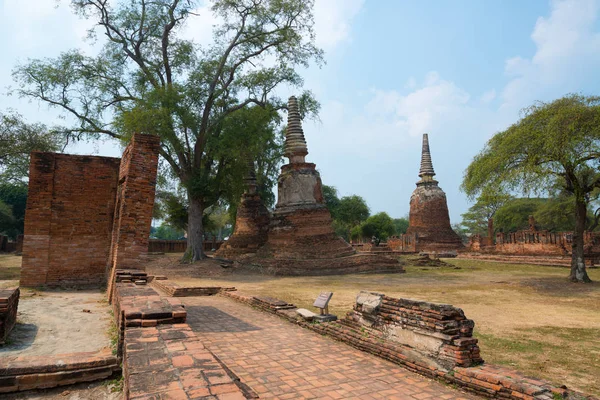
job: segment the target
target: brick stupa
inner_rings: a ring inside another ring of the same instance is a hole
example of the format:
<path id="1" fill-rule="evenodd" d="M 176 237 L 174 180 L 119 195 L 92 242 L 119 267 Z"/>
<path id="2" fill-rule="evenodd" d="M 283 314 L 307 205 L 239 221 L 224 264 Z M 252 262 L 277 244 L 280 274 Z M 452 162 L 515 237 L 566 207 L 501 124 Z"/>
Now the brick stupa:
<path id="1" fill-rule="evenodd" d="M 434 180 L 435 173 L 432 163 L 428 139 L 428 135 L 424 133 L 423 138 L 421 164 L 419 174 L 420 180 L 416 183 L 417 187 L 412 194 L 410 200 L 409 226 L 406 234 L 417 234 L 420 251 L 450 251 L 460 249 L 464 247 L 460 238 L 451 228 L 446 196 L 443 190 L 438 185 L 438 181 Z"/>
<path id="2" fill-rule="evenodd" d="M 219 248 L 215 254 L 216 257 L 231 259 L 238 259 L 249 255 L 253 255 L 266 241 L 269 228 L 270 218 L 270 214 L 257 191 L 257 185 L 255 171 L 253 162 L 248 162 L 248 173 L 245 179 L 245 189 L 236 213 L 236 221 L 234 231 L 231 237 Z"/>
<path id="3" fill-rule="evenodd" d="M 274 273 L 290 275 L 323 274 L 330 274 L 369 271 L 404 271 L 397 260 L 375 255 L 357 254 L 351 245 L 335 234 L 332 225 L 332 218 L 323 198 L 321 178 L 314 163 L 307 163 L 305 159 L 308 151 L 303 131 L 296 97 L 290 97 L 288 105 L 288 122 L 285 139 L 284 156 L 289 159 L 289 163 L 282 166 L 278 182 L 278 200 L 271 219 L 267 243 L 258 251 L 256 263 L 272 268 Z"/>

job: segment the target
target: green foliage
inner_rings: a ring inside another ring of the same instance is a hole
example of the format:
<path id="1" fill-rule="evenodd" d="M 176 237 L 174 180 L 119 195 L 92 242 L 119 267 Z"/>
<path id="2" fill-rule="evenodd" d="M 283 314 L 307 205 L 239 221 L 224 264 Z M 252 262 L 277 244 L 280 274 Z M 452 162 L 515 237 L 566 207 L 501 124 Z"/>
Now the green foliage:
<path id="1" fill-rule="evenodd" d="M 505 204 L 512 199 L 512 196 L 494 190 L 492 191 L 488 189 L 483 191 L 483 193 L 478 197 L 476 202 L 466 213 L 462 214 L 463 221 L 462 219 L 460 231 L 464 229 L 471 234 L 476 234 L 487 235 L 488 224 L 488 220 L 496 215 L 496 212 Z M 497 231 L 499 226 L 495 220 L 494 223 L 495 231 Z"/>
<path id="2" fill-rule="evenodd" d="M 514 232 L 518 230 L 527 229 L 529 226 L 528 219 L 530 215 L 534 215 L 541 205 L 549 200 L 542 198 L 517 198 L 509 201 L 497 210 L 494 221 L 495 230 L 499 232 Z"/>
<path id="3" fill-rule="evenodd" d="M 29 166 L 29 157 L 31 152 L 36 151 L 57 151 L 64 145 L 64 141 L 57 133 L 50 131 L 42 124 L 29 124 L 23 121 L 22 116 L 13 112 L 5 114 L 0 112 L 0 182 L 9 183 L 20 183 L 28 176 Z"/>
<path id="4" fill-rule="evenodd" d="M 273 93 L 281 86 L 300 90 L 304 82 L 294 68 L 309 66 L 310 62 L 323 63 L 323 52 L 315 46 L 313 26 L 313 1 L 301 0 L 212 0 L 212 11 L 222 22 L 214 27 L 212 44 L 203 47 L 180 37 L 186 23 L 199 23 L 192 18 L 199 1 L 187 0 L 167 0 L 118 2 L 71 0 L 71 6 L 77 14 L 92 21 L 107 40 L 99 54 L 92 58 L 77 50 L 68 51 L 53 59 L 32 60 L 16 67 L 13 73 L 19 95 L 44 102 L 77 119 L 73 125 L 60 126 L 57 130 L 74 139 L 105 136 L 125 141 L 135 132 L 161 136 L 161 156 L 170 167 L 172 174 L 187 191 L 190 221 L 199 221 L 204 209 L 224 200 L 230 204 L 238 203 L 247 158 L 257 160 L 258 182 L 267 203 L 274 201 L 270 192 L 281 155 L 281 132 L 277 113 L 286 107 L 285 102 Z M 298 97 L 302 115 L 316 115 L 319 105 L 308 91 Z M 201 227 L 188 227 L 193 247 L 192 260 L 201 258 Z"/>
<path id="5" fill-rule="evenodd" d="M 185 232 L 182 230 L 174 228 L 167 224 L 163 223 L 157 228 L 153 234 L 153 238 L 157 239 L 166 240 L 178 240 L 184 238 Z"/>
<path id="6" fill-rule="evenodd" d="M 337 190 L 334 186 L 323 185 L 322 188 L 323 196 L 326 204 L 334 220 L 338 218 L 338 211 L 340 203 L 340 200 L 338 196 Z"/>
<path id="7" fill-rule="evenodd" d="M 406 233 L 409 225 L 409 221 L 407 217 L 401 217 L 403 218 L 399 218 L 393 219 L 394 229 L 394 235 L 399 236 Z"/>
<path id="8" fill-rule="evenodd" d="M 395 227 L 393 219 L 385 212 L 381 212 L 367 218 L 365 222 L 361 226 L 361 231 L 363 236 L 368 238 L 374 236 L 384 241 L 395 233 Z"/>
<path id="9" fill-rule="evenodd" d="M 27 187 L 23 182 L 17 183 L 0 183 L 0 233 L 4 234 L 15 240 L 19 234 L 23 234 L 24 228 L 25 213 L 27 200 Z"/>
<path id="10" fill-rule="evenodd" d="M 539 193 L 557 188 L 572 197 L 576 208 L 575 228 L 573 242 L 573 259 L 570 279 L 574 281 L 589 282 L 583 261 L 583 234 L 586 224 L 590 195 L 600 187 L 600 172 L 597 167 L 600 156 L 600 97 L 572 94 L 548 103 L 538 102 L 524 110 L 522 118 L 506 130 L 493 136 L 468 167 L 461 188 L 472 198 L 486 190 L 492 189 L 507 193 L 515 191 Z"/>
<path id="11" fill-rule="evenodd" d="M 337 219 L 351 227 L 359 225 L 369 217 L 370 211 L 364 199 L 360 196 L 356 195 L 345 196 L 340 199 L 337 211 Z"/>

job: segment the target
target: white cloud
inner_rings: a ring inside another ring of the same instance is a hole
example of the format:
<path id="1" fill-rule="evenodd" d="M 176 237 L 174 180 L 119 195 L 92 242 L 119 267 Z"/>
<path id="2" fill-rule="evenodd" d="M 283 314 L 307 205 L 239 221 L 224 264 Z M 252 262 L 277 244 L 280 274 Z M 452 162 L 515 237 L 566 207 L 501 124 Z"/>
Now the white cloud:
<path id="1" fill-rule="evenodd" d="M 481 102 L 485 104 L 487 104 L 491 102 L 495 99 L 497 94 L 495 89 L 491 89 L 483 94 L 481 97 Z"/>
<path id="2" fill-rule="evenodd" d="M 341 43 L 350 39 L 351 23 L 352 19 L 357 15 L 363 6 L 365 0 L 316 0 L 314 10 L 316 41 L 317 45 L 326 50 L 331 50 Z"/>
<path id="3" fill-rule="evenodd" d="M 387 116 L 391 118 L 400 131 L 412 136 L 417 136 L 442 126 L 449 120 L 454 120 L 469 109 L 468 103 L 470 96 L 466 91 L 458 87 L 452 82 L 442 79 L 436 71 L 427 73 L 423 85 L 414 87 L 412 92 L 403 95 L 394 90 L 373 90 L 374 95 L 365 108 L 367 113 L 375 117 Z"/>
<path id="4" fill-rule="evenodd" d="M 502 92 L 503 107 L 514 109 L 530 104 L 534 100 L 560 96 L 583 87 L 588 80 L 597 78 L 597 70 L 600 66 L 600 34 L 596 27 L 600 5 L 599 0 L 556 0 L 551 2 L 551 12 L 549 17 L 539 17 L 531 36 L 536 46 L 536 53 L 529 59 L 518 56 L 508 59 L 505 64 L 505 73 L 512 78 Z"/>

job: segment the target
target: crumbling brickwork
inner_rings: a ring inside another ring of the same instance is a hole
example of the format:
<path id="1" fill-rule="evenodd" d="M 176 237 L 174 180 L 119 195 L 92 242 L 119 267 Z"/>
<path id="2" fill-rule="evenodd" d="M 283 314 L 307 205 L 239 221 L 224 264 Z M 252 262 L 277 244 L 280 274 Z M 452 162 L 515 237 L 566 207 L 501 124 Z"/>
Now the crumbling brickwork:
<path id="1" fill-rule="evenodd" d="M 11 289 L 0 289 L 0 345 L 5 342 L 10 332 L 16 324 L 18 304 L 20 295 L 20 290 L 16 287 Z"/>
<path id="2" fill-rule="evenodd" d="M 26 212 L 21 279 L 21 286 L 77 284 L 101 284 L 106 282 L 107 272 L 117 263 L 124 268 L 138 268 L 143 255 L 147 253 L 149 232 L 153 206 L 159 143 L 159 138 L 155 136 L 135 134 L 125 151 L 123 159 L 103 157 L 70 155 L 51 153 L 31 153 L 29 192 Z"/>
<path id="3" fill-rule="evenodd" d="M 33 152 L 31 156 L 29 189 L 26 212 L 21 279 L 21 286 L 51 285 L 69 283 L 101 283 L 104 279 L 111 239 L 112 221 L 115 202 L 115 194 L 118 183 L 119 158 L 84 156 Z"/>

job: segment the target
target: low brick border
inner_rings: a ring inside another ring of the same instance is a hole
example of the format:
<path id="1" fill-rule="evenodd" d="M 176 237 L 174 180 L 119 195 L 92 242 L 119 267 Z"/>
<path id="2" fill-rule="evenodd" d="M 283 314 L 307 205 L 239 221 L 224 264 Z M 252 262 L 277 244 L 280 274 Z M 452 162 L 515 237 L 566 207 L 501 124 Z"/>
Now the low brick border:
<path id="1" fill-rule="evenodd" d="M 414 350 L 407 346 L 385 340 L 374 330 L 362 327 L 358 327 L 350 320 L 346 319 L 334 322 L 320 323 L 310 323 L 303 320 L 296 314 L 295 309 L 290 307 L 278 308 L 272 304 L 277 302 L 288 303 L 275 299 L 266 302 L 259 297 L 234 292 L 221 292 L 220 295 L 279 316 L 291 322 L 329 337 L 402 366 L 418 374 L 459 386 L 466 390 L 486 397 L 519 400 L 553 400 L 557 397 L 572 400 L 600 400 L 599 398 L 561 387 L 557 387 L 549 382 L 525 376 L 518 371 L 496 365 L 486 364 L 470 367 L 456 367 L 449 369 L 441 369 L 432 363 L 425 363 L 414 356 Z"/>
<path id="2" fill-rule="evenodd" d="M 87 352 L 42 356 L 24 356 L 11 359 L 0 359 L 0 393 L 5 393 L 37 389 L 44 389 L 83 382 L 87 382 L 104 379 L 121 370 L 119 360 L 111 354 L 110 350 L 104 350 L 99 352 Z"/>
<path id="3" fill-rule="evenodd" d="M 155 279 L 151 282 L 151 286 L 157 288 L 168 296 L 175 297 L 209 296 L 215 295 L 222 291 L 232 291 L 237 290 L 233 287 L 200 286 L 182 286 L 172 281 L 161 279 L 159 280 Z"/>

